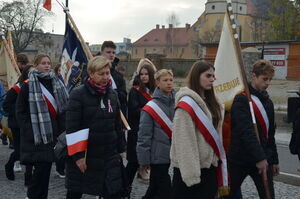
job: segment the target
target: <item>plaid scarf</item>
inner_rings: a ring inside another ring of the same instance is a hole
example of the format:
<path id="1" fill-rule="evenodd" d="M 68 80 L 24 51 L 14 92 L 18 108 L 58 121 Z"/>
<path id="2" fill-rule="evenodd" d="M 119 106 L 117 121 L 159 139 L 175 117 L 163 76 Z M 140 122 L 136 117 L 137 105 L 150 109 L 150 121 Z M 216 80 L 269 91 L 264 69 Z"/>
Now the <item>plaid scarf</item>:
<path id="1" fill-rule="evenodd" d="M 103 86 L 101 86 L 97 84 L 90 78 L 88 78 L 88 82 L 91 87 L 97 91 L 95 92 L 101 93 L 99 94 L 104 94 L 108 91 L 107 90 L 112 88 L 112 80 L 110 79 L 107 85 Z"/>
<path id="2" fill-rule="evenodd" d="M 30 113 L 31 119 L 34 138 L 35 145 L 38 145 L 42 143 L 47 144 L 53 142 L 53 132 L 50 114 L 46 103 L 44 99 L 39 79 L 38 78 L 51 80 L 53 91 L 54 96 L 57 106 L 59 114 L 64 110 L 64 108 L 68 100 L 68 93 L 63 83 L 55 75 L 52 71 L 48 73 L 44 73 L 35 69 L 29 73 L 29 99 Z"/>

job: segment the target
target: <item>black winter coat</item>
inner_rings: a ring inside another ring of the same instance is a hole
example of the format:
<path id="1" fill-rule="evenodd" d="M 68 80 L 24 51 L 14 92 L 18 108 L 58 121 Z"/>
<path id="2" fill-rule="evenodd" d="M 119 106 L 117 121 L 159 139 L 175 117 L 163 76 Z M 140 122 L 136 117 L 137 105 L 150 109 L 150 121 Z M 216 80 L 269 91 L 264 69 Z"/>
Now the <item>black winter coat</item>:
<path id="1" fill-rule="evenodd" d="M 89 127 L 89 134 L 86 159 L 87 169 L 83 174 L 75 164 L 78 159 L 84 158 L 85 154 L 84 152 L 77 153 L 72 156 L 67 158 L 66 177 L 66 188 L 71 191 L 94 195 L 102 195 L 105 190 L 110 194 L 118 193 L 122 191 L 121 165 L 119 153 L 125 152 L 124 134 L 121 130 L 120 115 L 120 108 L 117 94 L 114 90 L 109 89 L 106 94 L 102 95 L 97 92 L 85 81 L 84 84 L 76 88 L 71 92 L 66 114 L 66 132 L 67 134 L 75 132 Z M 108 107 L 109 99 L 113 110 L 113 112 L 108 112 Z"/>
<path id="2" fill-rule="evenodd" d="M 136 148 L 138 135 L 137 134 L 139 130 L 139 125 L 141 109 L 143 108 L 148 101 L 137 89 L 133 88 L 132 87 L 129 93 L 128 106 L 128 121 L 131 128 L 131 129 L 132 130 L 128 131 L 127 148 L 127 160 L 130 162 L 138 162 L 137 157 Z"/>
<path id="3" fill-rule="evenodd" d="M 118 96 L 118 97 L 121 107 L 121 109 L 125 117 L 127 114 L 126 115 L 127 107 L 127 98 L 126 83 L 122 75 L 113 68 L 111 68 L 111 74 L 114 80 L 117 87 L 116 92 L 117 90 Z"/>
<path id="4" fill-rule="evenodd" d="M 289 145 L 291 153 L 293 154 L 297 154 L 300 161 L 300 108 L 298 108 L 295 118 L 293 122 L 293 131 L 290 143 Z"/>
<path id="5" fill-rule="evenodd" d="M 15 128 L 19 128 L 19 126 L 16 117 L 16 103 L 18 95 L 18 93 L 12 88 L 6 93 L 6 97 L 3 103 L 3 109 L 7 114 L 8 112 L 8 124 L 9 128 L 13 129 Z"/>
<path id="6" fill-rule="evenodd" d="M 54 153 L 53 149 L 57 140 L 57 137 L 64 131 L 65 127 L 65 116 L 63 113 L 59 113 L 57 119 L 54 119 L 50 114 L 53 132 L 53 137 L 54 139 L 52 143 L 46 144 L 35 145 L 30 114 L 29 101 L 28 102 L 29 96 L 29 85 L 26 83 L 24 83 L 21 88 L 20 92 L 17 98 L 16 107 L 16 114 L 18 123 L 20 127 L 20 142 L 21 148 L 20 159 L 22 163 L 27 164 L 39 162 L 54 162 Z M 39 80 L 54 97 L 53 90 L 51 80 L 39 79 Z"/>
<path id="7" fill-rule="evenodd" d="M 258 97 L 263 105 L 267 113 L 269 121 L 269 125 L 268 140 L 263 135 L 261 126 L 257 122 L 259 136 L 261 144 L 259 144 L 253 127 L 249 105 L 248 101 L 245 95 L 241 94 L 237 95 L 234 100 L 231 111 L 231 130 L 232 130 L 230 147 L 228 156 L 229 162 L 240 165 L 244 166 L 253 167 L 258 162 L 262 160 L 267 159 L 270 164 L 278 164 L 278 155 L 274 136 L 275 132 L 274 112 L 274 108 L 273 103 L 270 99 L 266 91 L 262 92 L 259 92 L 250 86 L 250 93 Z"/>

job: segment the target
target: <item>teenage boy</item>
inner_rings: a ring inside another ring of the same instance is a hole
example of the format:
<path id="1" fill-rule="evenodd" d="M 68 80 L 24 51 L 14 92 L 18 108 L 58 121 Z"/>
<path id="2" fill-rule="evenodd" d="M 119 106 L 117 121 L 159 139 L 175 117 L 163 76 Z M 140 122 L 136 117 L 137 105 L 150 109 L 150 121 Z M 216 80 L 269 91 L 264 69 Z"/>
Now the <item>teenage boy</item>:
<path id="1" fill-rule="evenodd" d="M 242 93 L 236 96 L 233 103 L 231 111 L 231 129 L 232 133 L 231 138 L 231 142 L 228 157 L 231 188 L 230 198 L 235 199 L 242 183 L 248 175 L 252 178 L 256 186 L 260 199 L 265 199 L 265 188 L 263 183 L 263 179 L 268 181 L 268 188 L 271 194 L 271 198 L 275 198 L 274 194 L 273 177 L 279 174 L 278 155 L 274 136 L 275 132 L 274 111 L 273 103 L 266 91 L 274 75 L 274 68 L 270 61 L 260 60 L 253 65 L 252 78 L 249 88 L 258 130 L 258 137 L 256 136 L 253 125 L 249 104 L 245 93 Z"/>
<path id="2" fill-rule="evenodd" d="M 116 54 L 116 45 L 111 41 L 104 41 L 101 47 L 101 55 L 104 56 L 112 62 L 111 75 L 115 84 L 117 93 L 118 93 L 118 97 L 121 105 L 121 109 L 124 115 L 126 115 L 127 105 L 127 98 L 126 85 L 125 81 L 123 77 L 120 73 L 116 71 L 115 67 L 116 67 L 119 61 L 115 54 Z"/>

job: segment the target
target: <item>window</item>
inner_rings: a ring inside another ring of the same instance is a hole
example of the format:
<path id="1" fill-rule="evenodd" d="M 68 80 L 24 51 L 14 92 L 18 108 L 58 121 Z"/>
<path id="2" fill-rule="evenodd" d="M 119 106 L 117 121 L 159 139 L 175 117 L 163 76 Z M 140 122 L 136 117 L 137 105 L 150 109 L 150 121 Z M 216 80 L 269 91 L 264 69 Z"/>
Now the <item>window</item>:
<path id="1" fill-rule="evenodd" d="M 153 52 L 157 51 L 156 50 L 156 48 L 153 48 Z"/>
<path id="2" fill-rule="evenodd" d="M 240 11 L 242 11 L 242 6 L 240 6 Z"/>
<path id="3" fill-rule="evenodd" d="M 215 10 L 215 5 L 212 5 L 212 10 Z"/>
<path id="4" fill-rule="evenodd" d="M 147 49 L 144 49 L 144 53 L 146 56 L 147 50 Z"/>
<path id="5" fill-rule="evenodd" d="M 135 52 L 136 56 L 138 53 L 138 49 L 136 47 Z"/>

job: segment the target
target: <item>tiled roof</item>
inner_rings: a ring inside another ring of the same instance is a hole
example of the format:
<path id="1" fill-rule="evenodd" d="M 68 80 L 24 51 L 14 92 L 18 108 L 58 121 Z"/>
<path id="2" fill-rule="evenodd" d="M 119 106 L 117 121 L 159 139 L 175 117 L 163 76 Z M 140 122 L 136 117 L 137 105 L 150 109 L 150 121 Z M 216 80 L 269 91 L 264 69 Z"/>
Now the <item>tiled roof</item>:
<path id="1" fill-rule="evenodd" d="M 133 46 L 164 46 L 169 44 L 176 45 L 187 45 L 189 42 L 189 38 L 188 33 L 190 29 L 185 27 L 183 28 L 159 28 L 153 29 L 149 32 L 133 43 Z"/>

